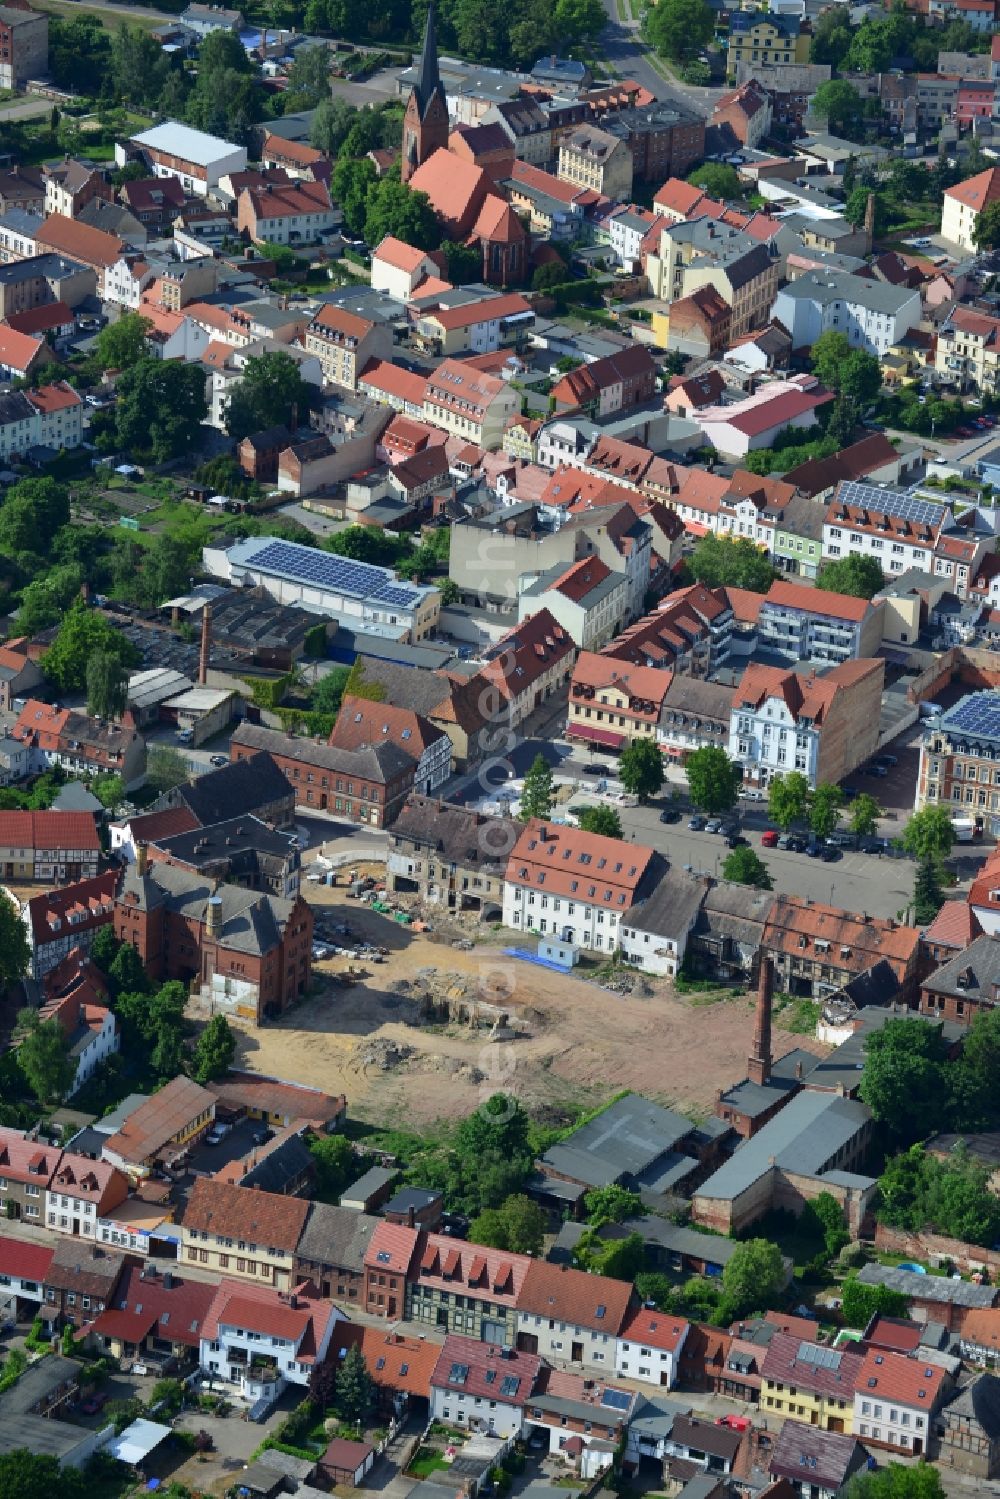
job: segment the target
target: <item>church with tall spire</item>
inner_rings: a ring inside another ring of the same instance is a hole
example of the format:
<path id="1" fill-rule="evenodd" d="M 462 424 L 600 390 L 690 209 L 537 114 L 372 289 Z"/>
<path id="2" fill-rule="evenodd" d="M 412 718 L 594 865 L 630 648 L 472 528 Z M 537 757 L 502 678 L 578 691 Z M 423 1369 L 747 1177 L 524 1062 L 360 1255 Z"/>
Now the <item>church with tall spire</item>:
<path id="1" fill-rule="evenodd" d="M 407 182 L 413 174 L 436 150 L 448 147 L 449 118 L 446 94 L 440 76 L 436 39 L 434 0 L 430 0 L 417 78 L 410 92 L 403 123 L 403 150 L 401 170 L 402 182 Z"/>

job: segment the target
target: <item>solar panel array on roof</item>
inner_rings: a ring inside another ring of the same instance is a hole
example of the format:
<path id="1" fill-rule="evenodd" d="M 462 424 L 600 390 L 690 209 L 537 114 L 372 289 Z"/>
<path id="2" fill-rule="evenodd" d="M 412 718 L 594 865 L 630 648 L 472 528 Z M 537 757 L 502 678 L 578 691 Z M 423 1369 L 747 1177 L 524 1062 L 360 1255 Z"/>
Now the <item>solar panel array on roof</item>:
<path id="1" fill-rule="evenodd" d="M 632 1398 L 624 1391 L 605 1389 L 601 1397 L 601 1404 L 611 1409 L 623 1411 L 628 1409 Z"/>
<path id="2" fill-rule="evenodd" d="M 249 567 L 285 574 L 308 583 L 345 593 L 359 595 L 392 605 L 411 607 L 414 600 L 414 590 L 395 582 L 384 569 L 328 553 L 279 541 L 272 541 L 248 558 Z"/>
<path id="3" fill-rule="evenodd" d="M 795 1361 L 809 1363 L 817 1367 L 833 1369 L 839 1368 L 841 1361 L 841 1353 L 832 1348 L 804 1341 L 799 1344 Z"/>
<path id="4" fill-rule="evenodd" d="M 838 501 L 860 509 L 878 510 L 890 515 L 922 525 L 936 525 L 941 521 L 944 511 L 940 504 L 915 497 L 907 492 L 888 489 L 855 481 L 841 481 L 837 491 Z"/>
<path id="5" fill-rule="evenodd" d="M 1000 738 L 1000 694 L 991 692 L 980 692 L 968 696 L 943 715 L 942 723 L 948 729 L 983 737 Z"/>

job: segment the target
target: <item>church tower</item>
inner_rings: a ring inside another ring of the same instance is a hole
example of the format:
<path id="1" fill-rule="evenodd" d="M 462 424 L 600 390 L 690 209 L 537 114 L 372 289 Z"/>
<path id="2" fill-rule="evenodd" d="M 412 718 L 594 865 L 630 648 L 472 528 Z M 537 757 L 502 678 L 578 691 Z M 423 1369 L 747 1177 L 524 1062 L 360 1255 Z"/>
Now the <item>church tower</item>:
<path id="1" fill-rule="evenodd" d="M 416 82 L 411 90 L 406 109 L 403 128 L 403 153 L 401 171 L 402 182 L 407 182 L 415 170 L 438 149 L 447 147 L 449 128 L 448 106 L 439 70 L 435 30 L 435 6 L 432 0 L 427 15 L 425 33 Z"/>

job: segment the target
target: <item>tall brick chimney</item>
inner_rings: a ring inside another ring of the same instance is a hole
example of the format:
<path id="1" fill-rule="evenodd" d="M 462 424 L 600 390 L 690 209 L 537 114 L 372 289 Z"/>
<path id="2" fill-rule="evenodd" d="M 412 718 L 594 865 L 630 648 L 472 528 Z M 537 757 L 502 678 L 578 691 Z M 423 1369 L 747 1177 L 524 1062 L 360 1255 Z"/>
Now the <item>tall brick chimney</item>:
<path id="1" fill-rule="evenodd" d="M 201 641 L 200 646 L 198 680 L 199 685 L 203 686 L 207 684 L 207 678 L 209 662 L 210 631 L 211 621 L 211 606 L 206 603 L 202 613 Z"/>
<path id="2" fill-rule="evenodd" d="M 753 1048 L 748 1060 L 748 1074 L 750 1081 L 762 1085 L 768 1084 L 771 1076 L 771 1025 L 773 982 L 773 968 L 770 956 L 761 950 L 760 955 L 759 977 Z"/>

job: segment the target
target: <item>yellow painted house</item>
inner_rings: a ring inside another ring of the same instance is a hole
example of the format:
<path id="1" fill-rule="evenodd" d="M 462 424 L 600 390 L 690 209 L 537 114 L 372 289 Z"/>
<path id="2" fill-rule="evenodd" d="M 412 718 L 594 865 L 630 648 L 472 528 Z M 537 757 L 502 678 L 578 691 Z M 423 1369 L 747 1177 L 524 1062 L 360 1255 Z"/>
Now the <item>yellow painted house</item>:
<path id="1" fill-rule="evenodd" d="M 732 15 L 727 57 L 727 73 L 733 78 L 737 77 L 739 62 L 755 65 L 803 64 L 809 61 L 810 36 L 801 31 L 799 18 L 792 16 L 739 11 Z"/>
<path id="2" fill-rule="evenodd" d="M 834 1348 L 810 1342 L 791 1333 L 779 1333 L 771 1340 L 761 1371 L 760 1407 L 762 1412 L 798 1420 L 826 1431 L 845 1432 L 850 1430 L 855 1390 L 865 1356 L 852 1347 Z"/>

